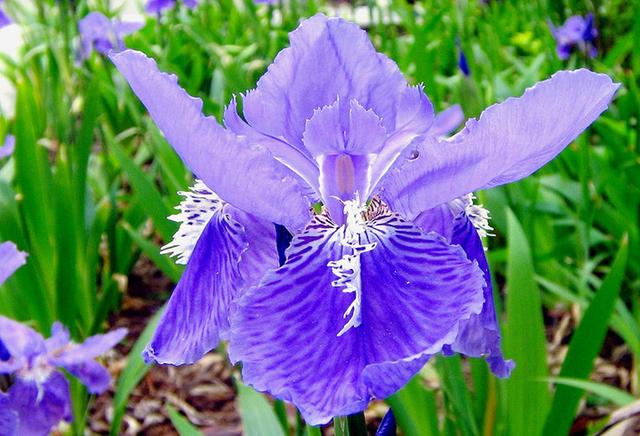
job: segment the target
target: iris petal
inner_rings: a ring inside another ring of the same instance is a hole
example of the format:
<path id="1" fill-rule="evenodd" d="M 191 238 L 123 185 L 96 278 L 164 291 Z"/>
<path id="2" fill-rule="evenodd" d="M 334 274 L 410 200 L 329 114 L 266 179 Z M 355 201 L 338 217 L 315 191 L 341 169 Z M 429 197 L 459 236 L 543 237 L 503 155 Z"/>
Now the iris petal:
<path id="1" fill-rule="evenodd" d="M 468 120 L 464 130 L 448 140 L 430 140 L 418 146 L 414 154 L 418 156 L 391 170 L 381 183 L 382 189 L 381 196 L 391 208 L 412 219 L 421 212 L 474 191 L 516 181 L 534 172 L 556 156 L 604 111 L 618 88 L 608 76 L 583 70 L 563 71 L 527 90 L 522 97 L 508 99 L 485 110 L 478 120 Z"/>
<path id="2" fill-rule="evenodd" d="M 455 104 L 437 114 L 429 131 L 428 134 L 435 137 L 440 137 L 449 135 L 453 131 L 457 129 L 461 125 L 464 120 L 464 114 L 460 105 Z"/>
<path id="3" fill-rule="evenodd" d="M 383 120 L 388 131 L 394 130 L 397 110 L 396 105 L 397 96 L 407 87 L 406 83 L 396 64 L 385 56 L 377 53 L 366 33 L 356 25 L 341 19 L 331 18 L 319 14 L 302 22 L 298 28 L 290 34 L 290 47 L 281 51 L 266 73 L 258 82 L 256 89 L 246 94 L 243 103 L 245 116 L 249 124 L 266 134 L 284 139 L 290 144 L 304 151 L 302 139 L 306 121 L 312 117 L 314 109 L 332 104 L 338 98 L 345 101 L 356 100 L 365 108 L 372 109 Z"/>
<path id="4" fill-rule="evenodd" d="M 277 266 L 277 255 L 275 243 L 275 230 L 272 224 L 235 210 L 231 209 L 232 215 L 220 209 L 213 215 L 198 240 L 182 277 L 175 289 L 150 344 L 144 349 L 145 360 L 174 365 L 193 363 L 215 347 L 228 328 L 228 318 L 231 305 L 244 285 L 257 280 L 267 268 Z"/>
<path id="5" fill-rule="evenodd" d="M 213 117 L 205 117 L 202 113 L 202 101 L 187 94 L 178 84 L 175 76 L 160 72 L 155 61 L 136 51 L 128 50 L 110 56 L 114 63 L 127 80 L 169 142 L 195 174 L 224 200 L 243 210 L 293 229 L 302 227 L 308 219 L 308 202 L 302 192 L 306 189 L 296 175 L 275 160 L 269 150 L 261 146 L 247 143 L 246 139 L 220 126 Z"/>
<path id="6" fill-rule="evenodd" d="M 45 340 L 38 332 L 20 323 L 0 315 L 0 340 L 10 355 L 15 358 L 28 357 L 45 352 Z"/>
<path id="7" fill-rule="evenodd" d="M 485 301 L 481 313 L 461 322 L 459 332 L 455 341 L 451 346 L 452 351 L 475 357 L 486 357 L 492 371 L 497 376 L 503 378 L 508 377 L 515 365 L 511 360 L 505 361 L 500 346 L 500 330 L 497 319 L 490 273 L 483 246 L 477 231 L 469 219 L 463 213 L 455 218 L 451 243 L 462 246 L 470 260 L 477 262 L 485 277 L 486 285 L 483 289 Z"/>
<path id="8" fill-rule="evenodd" d="M 127 333 L 127 329 L 123 328 L 118 328 L 107 333 L 92 336 L 88 338 L 81 344 L 74 344 L 64 349 L 58 354 L 49 359 L 55 366 L 67 366 L 82 363 L 95 358 L 103 354 L 111 349 L 123 339 Z"/>
<path id="9" fill-rule="evenodd" d="M 45 436 L 62 420 L 70 421 L 72 416 L 69 389 L 69 383 L 62 373 L 55 371 L 41 385 L 29 380 L 25 380 L 18 377 L 8 391 L 8 402 L 18 417 L 18 424 L 15 435 L 40 435 Z"/>
<path id="10" fill-rule="evenodd" d="M 480 311 L 483 302 L 482 289 L 484 281 L 477 265 L 467 260 L 461 248 L 448 245 L 441 237 L 427 235 L 395 214 L 384 213 L 367 224 L 366 231 L 359 236 L 362 243 L 375 244 L 375 249 L 360 253 L 361 323 L 338 336 L 347 321 L 342 316 L 354 300 L 354 295 L 332 285 L 336 277 L 326 263 L 343 258 L 351 249 L 344 245 L 345 231 L 323 216 L 317 217 L 292 242 L 285 265 L 268 273 L 259 285 L 246 292 L 238 301 L 238 307 L 232 318 L 230 353 L 231 361 L 243 361 L 243 380 L 258 389 L 295 403 L 309 424 L 325 423 L 334 416 L 362 411 L 372 397 L 385 397 L 401 387 L 422 365 L 427 356 L 440 351 L 445 344 L 453 342 L 460 321 Z"/>
<path id="11" fill-rule="evenodd" d="M 72 365 L 65 365 L 65 369 L 71 374 L 79 379 L 87 388 L 90 393 L 95 394 L 100 394 L 109 388 L 111 377 L 107 369 L 97 362 L 93 360 L 88 360 L 86 361 Z"/>
<path id="12" fill-rule="evenodd" d="M 371 110 L 364 109 L 355 99 L 349 102 L 337 100 L 333 104 L 315 110 L 311 119 L 307 121 L 304 133 L 304 143 L 308 151 L 314 156 L 347 153 L 354 155 L 364 155 L 379 152 L 384 144 L 386 132 L 381 119 Z"/>
<path id="13" fill-rule="evenodd" d="M 8 395 L 0 391 L 0 436 L 18 436 L 17 432 L 18 422 L 18 414 L 11 408 L 11 404 Z"/>
<path id="14" fill-rule="evenodd" d="M 26 263 L 26 254 L 19 251 L 14 243 L 8 241 L 6 242 L 0 243 L 0 285 L 4 283 L 18 268 Z"/>

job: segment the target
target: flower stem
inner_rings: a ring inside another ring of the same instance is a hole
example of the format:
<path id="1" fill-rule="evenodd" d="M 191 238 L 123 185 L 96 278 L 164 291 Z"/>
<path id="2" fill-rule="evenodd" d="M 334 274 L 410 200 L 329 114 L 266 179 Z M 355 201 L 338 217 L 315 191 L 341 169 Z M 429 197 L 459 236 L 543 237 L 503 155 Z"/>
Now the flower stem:
<path id="1" fill-rule="evenodd" d="M 365 419 L 363 411 L 349 416 L 335 417 L 334 420 L 334 430 L 335 436 L 366 436 L 367 434 Z"/>

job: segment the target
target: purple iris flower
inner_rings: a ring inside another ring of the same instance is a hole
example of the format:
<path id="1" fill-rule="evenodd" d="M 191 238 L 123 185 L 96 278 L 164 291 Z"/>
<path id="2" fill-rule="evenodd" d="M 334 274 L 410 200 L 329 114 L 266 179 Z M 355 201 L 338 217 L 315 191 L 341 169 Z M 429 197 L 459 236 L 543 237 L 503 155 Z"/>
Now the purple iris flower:
<path id="1" fill-rule="evenodd" d="M 6 393 L 0 392 L 0 435 L 47 435 L 61 420 L 72 421 L 72 412 L 68 381 L 59 368 L 63 368 L 82 382 L 91 393 L 103 393 L 109 386 L 111 378 L 107 370 L 94 359 L 115 346 L 127 333 L 126 329 L 117 329 L 106 334 L 91 336 L 82 345 L 72 342 L 68 331 L 63 325 L 57 322 L 53 324 L 51 337 L 45 339 L 36 331 L 16 321 L 0 316 L 0 349 L 3 349 L 4 358 L 0 359 L 0 374 L 13 374 L 13 382 Z"/>
<path id="2" fill-rule="evenodd" d="M 4 0 L 0 0 L 0 28 L 1 28 L 5 27 L 13 22 L 10 17 L 6 14 L 3 7 L 4 3 Z"/>
<path id="3" fill-rule="evenodd" d="M 83 59 L 87 59 L 94 49 L 101 54 L 106 54 L 112 50 L 125 50 L 123 38 L 143 27 L 144 23 L 140 22 L 122 22 L 118 20 L 110 19 L 101 13 L 97 12 L 91 12 L 81 20 L 78 24 L 81 40 L 81 55 Z"/>
<path id="4" fill-rule="evenodd" d="M 170 218 L 182 223 L 172 242 L 163 248 L 187 265 L 152 340 L 145 350 L 145 360 L 166 364 L 191 364 L 217 345 L 219 339 L 228 339 L 231 361 L 242 361 L 243 380 L 257 389 L 294 403 L 309 423 L 318 424 L 365 409 L 371 398 L 385 398 L 404 385 L 433 354 L 454 352 L 486 357 L 496 376 L 508 376 L 514 364 L 503 359 L 487 264 L 479 237 L 490 230 L 485 209 L 472 204 L 472 191 L 516 181 L 534 172 L 557 155 L 604 111 L 618 87 L 608 76 L 584 70 L 563 71 L 527 90 L 524 95 L 490 107 L 449 140 L 433 133 L 434 111 L 421 86 L 409 86 L 395 63 L 375 50 L 364 30 L 344 20 L 317 15 L 302 22 L 290 36 L 290 47 L 281 51 L 255 88 L 242 96 L 243 117 L 238 113 L 235 98 L 225 111 L 224 127 L 202 113 L 202 101 L 188 95 L 177 83 L 177 77 L 160 72 L 155 61 L 131 49 L 110 56 L 168 140 L 199 180 L 179 206 L 180 213 Z M 293 235 L 283 266 L 279 266 L 273 222 L 284 227 Z"/>
<path id="5" fill-rule="evenodd" d="M 551 21 L 548 22 L 552 35 L 556 40 L 558 57 L 563 60 L 568 59 L 572 51 L 576 48 L 591 57 L 597 56 L 597 50 L 594 44 L 598 32 L 593 23 L 594 16 L 590 13 L 586 17 L 578 16 L 570 16 L 561 27 L 556 28 Z"/>
<path id="6" fill-rule="evenodd" d="M 160 14 L 166 9 L 172 8 L 176 6 L 177 0 L 148 0 L 145 6 L 146 13 L 155 14 Z M 198 5 L 198 0 L 182 0 L 182 2 L 186 7 L 190 8 L 194 8 Z"/>

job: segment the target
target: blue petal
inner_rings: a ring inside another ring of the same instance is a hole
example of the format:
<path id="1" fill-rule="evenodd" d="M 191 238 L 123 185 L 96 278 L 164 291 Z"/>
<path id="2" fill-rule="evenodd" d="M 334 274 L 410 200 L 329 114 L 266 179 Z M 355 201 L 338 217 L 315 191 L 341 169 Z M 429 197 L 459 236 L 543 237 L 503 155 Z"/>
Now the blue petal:
<path id="1" fill-rule="evenodd" d="M 449 107 L 436 115 L 432 126 L 428 133 L 430 136 L 439 137 L 446 136 L 455 130 L 458 129 L 465 119 L 461 106 L 456 104 Z"/>
<path id="2" fill-rule="evenodd" d="M 11 407 L 18 416 L 17 435 L 47 436 L 61 420 L 71 421 L 72 413 L 68 382 L 62 373 L 55 371 L 41 385 L 18 377 L 8 391 L 9 402 Z"/>
<path id="3" fill-rule="evenodd" d="M 397 97 L 408 86 L 396 64 L 385 56 L 377 53 L 366 32 L 354 24 L 338 18 L 329 18 L 319 14 L 301 22 L 300 26 L 290 34 L 290 46 L 279 53 L 265 75 L 260 78 L 256 89 L 247 93 L 243 101 L 244 114 L 249 124 L 264 133 L 274 137 L 282 138 L 288 143 L 304 152 L 302 140 L 306 122 L 311 118 L 315 109 L 332 104 L 338 98 L 346 102 L 354 99 L 367 109 L 372 109 L 383 120 L 388 131 L 395 130 L 397 111 Z"/>
<path id="4" fill-rule="evenodd" d="M 468 260 L 460 247 L 451 246 L 439 237 L 427 235 L 394 214 L 384 213 L 367 224 L 366 232 L 360 235 L 360 243 L 375 243 L 375 249 L 360 253 L 360 269 L 353 283 L 360 279 L 360 303 L 355 312 L 346 312 L 359 295 L 343 291 L 344 287 L 335 285 L 337 277 L 328 264 L 354 252 L 345 245 L 344 227 L 338 227 L 324 216 L 317 217 L 292 242 L 285 265 L 266 274 L 262 282 L 239 298 L 233 315 L 229 354 L 233 362 L 243 361 L 243 380 L 257 389 L 295 403 L 308 423 L 315 425 L 327 422 L 333 416 L 350 414 L 363 410 L 372 397 L 384 398 L 400 388 L 424 363 L 425 359 L 456 338 L 459 321 L 481 311 L 483 275 L 476 265 Z M 360 323 L 344 330 L 356 312 L 360 314 Z"/>
<path id="5" fill-rule="evenodd" d="M 461 245 L 467 254 L 469 259 L 477 262 L 485 277 L 486 286 L 482 289 L 485 301 L 481 313 L 477 315 L 473 315 L 467 320 L 461 322 L 458 335 L 454 343 L 450 346 L 452 351 L 475 357 L 486 357 L 492 371 L 497 376 L 503 378 L 508 377 L 515 365 L 513 361 L 504 359 L 500 346 L 500 330 L 496 316 L 491 277 L 483 246 L 480 238 L 472 223 L 463 213 L 454 219 L 454 227 L 451 243 Z"/>
<path id="6" fill-rule="evenodd" d="M 440 141 L 430 140 L 418 145 L 412 156 L 389 172 L 381 184 L 381 196 L 392 209 L 411 219 L 426 210 L 474 191 L 516 181 L 529 175 L 550 161 L 605 111 L 619 86 L 613 83 L 608 76 L 582 69 L 574 71 L 562 71 L 526 90 L 522 97 L 510 98 L 483 111 L 478 120 L 472 119 L 467 122 L 464 130 L 447 140 Z"/>
<path id="7" fill-rule="evenodd" d="M 376 436 L 396 436 L 397 432 L 396 431 L 396 422 L 395 417 L 392 410 L 390 408 L 383 418 L 376 432 Z"/>
<path id="8" fill-rule="evenodd" d="M 79 379 L 87 388 L 90 393 L 94 394 L 98 394 L 102 393 L 108 389 L 111 381 L 111 377 L 107 369 L 97 362 L 92 360 L 89 360 L 78 364 L 70 365 L 66 365 L 65 368 L 71 374 Z"/>
<path id="9" fill-rule="evenodd" d="M 119 343 L 127 335 L 127 329 L 123 328 L 119 328 L 105 334 L 94 335 L 88 338 L 81 344 L 73 344 L 61 350 L 49 359 L 54 365 L 61 366 L 70 366 L 80 364 L 93 359 L 105 353 Z"/>
<path id="10" fill-rule="evenodd" d="M 229 327 L 228 318 L 232 303 L 245 284 L 253 283 L 270 267 L 277 266 L 277 255 L 275 241 L 275 230 L 272 224 L 262 221 L 236 210 L 232 210 L 233 216 L 226 212 L 218 212 L 213 215 L 195 246 L 183 275 L 173 293 L 152 340 L 144 350 L 145 361 L 176 365 L 193 363 L 216 346 Z"/>
<path id="11" fill-rule="evenodd" d="M 25 358 L 29 358 L 46 352 L 45 341 L 43 337 L 36 331 L 18 322 L 0 315 L 0 340 L 10 355 L 16 359 Z"/>
<path id="12" fill-rule="evenodd" d="M 17 412 L 13 410 L 10 400 L 8 395 L 1 391 L 0 392 L 0 436 L 19 436 L 17 432 L 18 422 L 18 416 Z"/>
<path id="13" fill-rule="evenodd" d="M 7 157 L 13 154 L 15 147 L 15 137 L 12 135 L 7 135 L 5 138 L 4 144 L 0 147 L 0 159 Z"/>
<path id="14" fill-rule="evenodd" d="M 26 263 L 26 253 L 19 251 L 14 243 L 8 241 L 6 242 L 0 243 L 0 285 L 4 283 L 18 268 Z"/>
<path id="15" fill-rule="evenodd" d="M 222 127 L 213 117 L 205 117 L 202 112 L 202 101 L 189 95 L 178 85 L 176 76 L 160 72 L 155 61 L 136 51 L 126 50 L 111 56 L 112 61 L 127 80 L 169 142 L 191 170 L 210 188 L 225 201 L 243 210 L 248 211 L 269 221 L 285 225 L 293 229 L 301 228 L 308 219 L 309 204 L 305 196 L 308 187 L 292 172 L 276 160 L 267 148 L 251 142 L 246 138 Z"/>

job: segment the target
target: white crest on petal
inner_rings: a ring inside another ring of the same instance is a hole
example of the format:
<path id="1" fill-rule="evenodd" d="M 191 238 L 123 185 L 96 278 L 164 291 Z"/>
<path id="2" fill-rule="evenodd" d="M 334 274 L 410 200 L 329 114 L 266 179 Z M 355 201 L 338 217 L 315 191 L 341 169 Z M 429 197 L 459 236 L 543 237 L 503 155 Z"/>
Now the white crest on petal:
<path id="1" fill-rule="evenodd" d="M 181 191 L 177 193 L 185 198 L 176 208 L 180 213 L 169 216 L 168 219 L 180 223 L 179 229 L 173 236 L 172 241 L 162 247 L 161 254 L 168 254 L 172 257 L 177 256 L 176 264 L 187 264 L 193 250 L 205 227 L 213 215 L 221 211 L 225 203 L 200 180 L 196 180 L 195 186 L 190 187 L 190 191 Z"/>
<path id="2" fill-rule="evenodd" d="M 351 250 L 351 254 L 344 254 L 341 259 L 328 262 L 327 266 L 331 267 L 333 274 L 338 278 L 331 283 L 333 287 L 342 287 L 342 293 L 354 293 L 354 300 L 343 314 L 343 318 L 351 317 L 336 336 L 341 336 L 353 327 L 358 327 L 361 323 L 361 312 L 362 292 L 360 254 L 376 249 L 376 243 L 362 244 L 359 239 L 366 230 L 366 223 L 364 215 L 367 209 L 366 204 L 361 204 L 357 195 L 355 200 L 344 201 L 344 213 L 346 217 L 346 223 L 342 227 L 343 234 L 342 245 Z"/>
<path id="3" fill-rule="evenodd" d="M 466 195 L 449 202 L 449 207 L 455 217 L 456 216 L 463 211 L 476 229 L 481 238 L 485 238 L 489 236 L 496 236 L 490 232 L 495 229 L 489 225 L 490 213 L 482 204 L 474 204 L 475 196 L 472 192 Z"/>
<path id="4" fill-rule="evenodd" d="M 37 388 L 37 396 L 36 401 L 37 403 L 41 401 L 44 395 L 44 385 L 54 371 L 55 369 L 47 360 L 46 356 L 41 354 L 35 357 L 35 359 L 26 367 L 17 372 L 17 376 L 23 380 L 34 383 Z"/>

